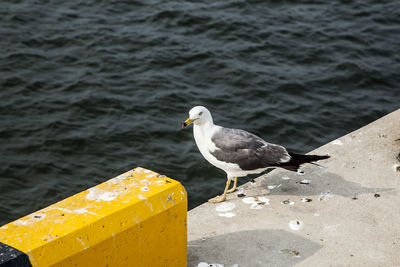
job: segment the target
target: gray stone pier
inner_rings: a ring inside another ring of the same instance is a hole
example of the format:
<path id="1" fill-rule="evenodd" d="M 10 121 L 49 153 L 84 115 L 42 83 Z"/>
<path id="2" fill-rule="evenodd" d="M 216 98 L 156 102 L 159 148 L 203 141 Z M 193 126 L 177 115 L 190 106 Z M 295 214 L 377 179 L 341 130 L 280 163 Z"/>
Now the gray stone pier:
<path id="1" fill-rule="evenodd" d="M 319 163 L 326 168 L 310 165 L 303 166 L 304 175 L 284 170 L 277 169 L 241 186 L 238 191 L 229 195 L 225 202 L 217 204 L 206 203 L 188 212 L 188 266 L 209 266 L 205 263 L 226 267 L 233 266 L 245 267 L 270 266 L 400 266 L 400 108 L 364 127 L 337 139 L 309 153 L 312 154 L 328 154 L 332 157 Z"/>

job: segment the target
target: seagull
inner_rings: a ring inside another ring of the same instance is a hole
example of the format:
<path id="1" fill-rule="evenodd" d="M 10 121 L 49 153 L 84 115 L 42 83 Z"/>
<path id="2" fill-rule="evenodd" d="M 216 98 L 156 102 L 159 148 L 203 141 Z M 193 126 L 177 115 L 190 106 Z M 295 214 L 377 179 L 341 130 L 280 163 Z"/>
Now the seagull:
<path id="1" fill-rule="evenodd" d="M 193 135 L 198 148 L 203 157 L 210 163 L 226 172 L 227 176 L 227 180 L 225 190 L 221 196 L 217 196 L 208 200 L 209 202 L 214 203 L 223 202 L 226 198 L 227 193 L 231 193 L 236 190 L 238 177 L 243 177 L 249 174 L 258 174 L 270 168 L 274 168 L 279 167 L 287 170 L 301 172 L 300 166 L 305 163 L 316 164 L 312 162 L 329 158 L 331 156 L 325 155 L 305 155 L 288 152 L 283 146 L 275 144 L 269 143 L 257 136 L 244 130 L 239 129 L 225 128 L 214 124 L 212 116 L 209 110 L 202 106 L 195 106 L 189 112 L 189 117 L 182 125 L 182 130 L 193 123 Z M 233 187 L 229 189 L 231 181 L 234 181 Z"/>

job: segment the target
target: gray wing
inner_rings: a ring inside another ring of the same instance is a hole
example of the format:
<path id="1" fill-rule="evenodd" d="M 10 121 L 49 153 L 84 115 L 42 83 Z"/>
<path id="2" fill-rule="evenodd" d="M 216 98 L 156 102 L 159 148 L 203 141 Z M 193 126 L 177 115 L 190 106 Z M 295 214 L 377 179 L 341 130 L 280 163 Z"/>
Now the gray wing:
<path id="1" fill-rule="evenodd" d="M 283 162 L 290 161 L 290 156 L 284 147 L 277 145 L 268 143 L 259 137 L 246 131 L 237 129 L 222 128 L 214 134 L 211 139 L 217 148 L 216 150 L 210 153 L 219 160 L 225 162 L 238 164 L 242 170 L 254 170 L 256 169 L 270 167 Z"/>

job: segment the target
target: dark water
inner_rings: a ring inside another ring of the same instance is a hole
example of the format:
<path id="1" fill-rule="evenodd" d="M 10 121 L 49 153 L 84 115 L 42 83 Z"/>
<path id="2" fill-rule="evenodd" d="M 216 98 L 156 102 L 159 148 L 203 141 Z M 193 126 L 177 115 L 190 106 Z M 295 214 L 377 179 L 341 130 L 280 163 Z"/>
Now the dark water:
<path id="1" fill-rule="evenodd" d="M 399 107 L 400 84 L 400 0 L 384 1 L 240 1 L 96 1 L 92 0 L 48 1 L 3 1 L 0 5 L 0 225 L 76 193 L 137 166 L 142 166 L 167 175 L 182 182 L 189 192 L 190 208 L 221 192 L 225 183 L 224 173 L 211 166 L 201 157 L 194 143 L 191 130 L 180 131 L 180 125 L 192 106 L 201 104 L 211 109 L 217 124 L 249 130 L 274 143 L 279 143 L 297 152 L 306 152 L 366 124 Z"/>

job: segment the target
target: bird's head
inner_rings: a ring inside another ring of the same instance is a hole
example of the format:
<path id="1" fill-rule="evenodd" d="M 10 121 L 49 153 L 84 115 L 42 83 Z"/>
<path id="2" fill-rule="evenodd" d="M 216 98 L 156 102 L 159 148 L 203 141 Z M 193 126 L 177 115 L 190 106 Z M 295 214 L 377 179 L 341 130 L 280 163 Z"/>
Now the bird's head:
<path id="1" fill-rule="evenodd" d="M 197 125 L 201 125 L 208 122 L 213 122 L 211 114 L 208 109 L 202 106 L 195 106 L 197 107 L 193 107 L 189 112 L 189 118 L 183 123 L 182 124 L 182 129 L 187 127 L 188 126 L 193 123 L 193 124 Z"/>

